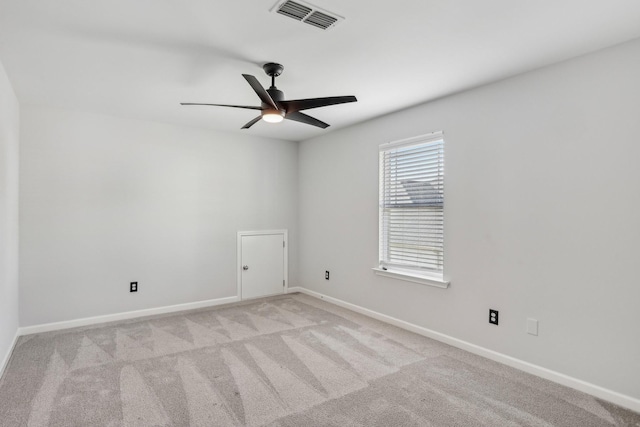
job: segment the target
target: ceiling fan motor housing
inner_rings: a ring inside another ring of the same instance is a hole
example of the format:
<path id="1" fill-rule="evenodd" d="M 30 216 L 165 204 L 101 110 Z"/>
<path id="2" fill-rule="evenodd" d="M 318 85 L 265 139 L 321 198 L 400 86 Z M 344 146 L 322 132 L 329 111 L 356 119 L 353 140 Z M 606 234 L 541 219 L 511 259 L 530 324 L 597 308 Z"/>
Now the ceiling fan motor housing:
<path id="1" fill-rule="evenodd" d="M 282 101 L 284 100 L 284 93 L 276 88 L 277 87 L 273 86 L 266 90 L 267 92 L 271 97 L 273 101 L 277 104 Z M 266 105 L 267 109 L 270 106 L 263 103 L 262 102 L 263 109 Z M 278 107 L 280 107 L 279 104 Z"/>

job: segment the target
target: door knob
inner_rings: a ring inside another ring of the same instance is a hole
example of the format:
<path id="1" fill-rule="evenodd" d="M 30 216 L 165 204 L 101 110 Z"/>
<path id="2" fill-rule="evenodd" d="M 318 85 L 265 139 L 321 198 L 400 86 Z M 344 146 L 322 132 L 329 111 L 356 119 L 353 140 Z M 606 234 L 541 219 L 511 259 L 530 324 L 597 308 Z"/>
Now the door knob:
<path id="1" fill-rule="evenodd" d="M 245 264 L 242 268 L 244 269 L 242 270 L 246 270 L 245 271 L 249 269 L 250 268 L 246 265 Z"/>

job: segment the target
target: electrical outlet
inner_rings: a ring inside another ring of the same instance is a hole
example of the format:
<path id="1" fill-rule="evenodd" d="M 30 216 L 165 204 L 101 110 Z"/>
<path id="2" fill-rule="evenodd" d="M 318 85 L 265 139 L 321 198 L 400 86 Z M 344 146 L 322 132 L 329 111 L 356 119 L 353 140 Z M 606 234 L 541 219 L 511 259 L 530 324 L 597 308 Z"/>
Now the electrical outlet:
<path id="1" fill-rule="evenodd" d="M 492 324 L 498 325 L 499 323 L 499 314 L 498 310 L 489 309 L 489 323 Z"/>
<path id="2" fill-rule="evenodd" d="M 138 282 L 130 282 L 130 292 L 137 292 L 138 288 Z"/>
<path id="3" fill-rule="evenodd" d="M 330 279 L 330 273 L 327 269 L 327 271 L 325 271 L 325 279 L 328 280 Z"/>

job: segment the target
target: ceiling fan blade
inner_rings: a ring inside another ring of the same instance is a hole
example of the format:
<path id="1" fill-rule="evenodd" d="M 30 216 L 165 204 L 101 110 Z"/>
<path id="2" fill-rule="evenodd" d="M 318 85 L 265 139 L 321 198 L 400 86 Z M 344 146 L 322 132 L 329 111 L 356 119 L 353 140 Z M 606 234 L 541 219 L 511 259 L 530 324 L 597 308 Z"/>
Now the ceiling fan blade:
<path id="1" fill-rule="evenodd" d="M 299 112 L 293 112 L 285 114 L 285 119 L 287 119 L 307 124 L 315 126 L 324 129 L 330 126 L 330 125 L 317 119 L 303 113 Z"/>
<path id="2" fill-rule="evenodd" d="M 262 116 L 258 116 L 250 121 L 244 125 L 241 129 L 248 129 L 256 123 L 261 120 Z"/>
<path id="3" fill-rule="evenodd" d="M 194 103 L 181 103 L 181 105 L 185 105 L 187 106 L 191 105 L 200 106 L 218 106 L 227 107 L 238 108 L 247 109 L 258 110 L 262 110 L 262 107 L 254 106 L 244 106 L 236 105 L 218 104 L 214 104 Z"/>
<path id="4" fill-rule="evenodd" d="M 357 102 L 356 96 L 338 96 L 336 97 L 331 97 L 317 98 L 294 100 L 280 101 L 280 104 L 284 106 L 288 113 L 300 111 L 315 108 L 344 103 Z"/>
<path id="5" fill-rule="evenodd" d="M 254 76 L 245 74 L 242 74 L 243 76 L 251 86 L 254 90 L 263 103 L 268 105 L 274 109 L 279 110 L 276 104 L 269 94 Z"/>

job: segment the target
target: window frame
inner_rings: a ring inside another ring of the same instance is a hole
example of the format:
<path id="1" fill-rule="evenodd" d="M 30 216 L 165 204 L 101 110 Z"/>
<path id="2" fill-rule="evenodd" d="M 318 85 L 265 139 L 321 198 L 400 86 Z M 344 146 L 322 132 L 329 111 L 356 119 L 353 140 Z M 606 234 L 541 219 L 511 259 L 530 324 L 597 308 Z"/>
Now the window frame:
<path id="1" fill-rule="evenodd" d="M 445 143 L 444 132 L 439 131 L 410 138 L 384 143 L 379 145 L 379 166 L 378 177 L 379 181 L 378 202 L 379 209 L 378 228 L 378 255 L 379 257 L 378 266 L 373 268 L 375 274 L 381 276 L 443 288 L 449 288 L 450 281 L 445 280 L 444 251 L 444 231 L 443 233 L 442 256 L 443 261 L 441 270 L 431 270 L 418 267 L 385 264 L 381 258 L 382 249 L 383 217 L 381 206 L 382 200 L 380 196 L 382 192 L 383 180 L 384 171 L 380 167 L 380 160 L 383 153 L 401 148 L 414 146 L 442 141 L 443 151 Z M 443 194 L 442 217 L 442 225 L 444 230 L 444 194 Z M 442 172 L 442 178 L 444 181 L 444 172 Z"/>

